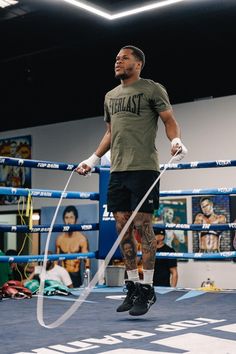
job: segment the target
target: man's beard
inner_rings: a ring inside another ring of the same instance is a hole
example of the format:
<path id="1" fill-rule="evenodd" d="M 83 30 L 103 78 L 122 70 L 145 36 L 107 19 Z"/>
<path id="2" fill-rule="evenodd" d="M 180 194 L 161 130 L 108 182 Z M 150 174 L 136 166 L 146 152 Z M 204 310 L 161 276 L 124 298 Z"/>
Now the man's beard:
<path id="1" fill-rule="evenodd" d="M 129 76 L 128 77 L 127 72 L 122 72 L 124 73 L 116 74 L 115 73 L 115 78 L 118 79 L 123 80 L 128 78 Z"/>
<path id="2" fill-rule="evenodd" d="M 123 73 L 121 73 L 115 74 L 115 78 L 122 80 L 128 79 L 131 75 L 130 76 L 130 72 L 132 72 L 133 68 L 131 65 L 130 67 L 123 71 Z"/>

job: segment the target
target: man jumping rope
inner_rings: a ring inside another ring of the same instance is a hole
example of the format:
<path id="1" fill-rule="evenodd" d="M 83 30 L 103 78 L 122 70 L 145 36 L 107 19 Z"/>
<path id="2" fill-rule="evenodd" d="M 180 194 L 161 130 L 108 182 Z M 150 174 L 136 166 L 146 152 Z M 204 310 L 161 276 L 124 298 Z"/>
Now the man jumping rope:
<path id="1" fill-rule="evenodd" d="M 175 161 L 179 161 L 185 157 L 187 150 L 180 138 L 180 127 L 176 120 L 165 88 L 160 84 L 148 79 L 144 79 L 139 76 L 145 64 L 145 54 L 138 48 L 130 44 L 120 49 L 115 61 L 115 77 L 120 80 L 120 84 L 106 94 L 104 107 L 105 113 L 104 119 L 107 124 L 107 130 L 96 150 L 90 157 L 79 164 L 75 171 L 82 175 L 87 175 L 94 166 L 98 165 L 102 156 L 110 149 L 111 153 L 111 162 L 107 201 L 109 211 L 113 213 L 116 223 L 116 229 L 119 234 L 129 219 L 132 213 L 150 187 L 160 174 L 158 155 L 155 144 L 158 122 L 158 117 L 160 117 L 165 126 L 166 134 L 171 143 L 171 156 L 176 154 Z M 129 311 L 129 315 L 136 316 L 145 314 L 156 300 L 153 284 L 153 278 L 156 248 L 156 242 L 152 222 L 153 211 L 159 207 L 159 183 L 157 183 L 141 206 L 134 219 L 121 240 L 120 247 L 123 255 L 128 277 L 126 284 L 127 294 L 122 304 L 117 308 L 117 312 Z M 134 227 L 141 234 L 143 270 L 143 279 L 141 284 L 138 273 L 136 241 L 134 237 Z M 133 248 L 133 257 L 127 257 L 124 251 L 124 245 L 128 239 Z"/>

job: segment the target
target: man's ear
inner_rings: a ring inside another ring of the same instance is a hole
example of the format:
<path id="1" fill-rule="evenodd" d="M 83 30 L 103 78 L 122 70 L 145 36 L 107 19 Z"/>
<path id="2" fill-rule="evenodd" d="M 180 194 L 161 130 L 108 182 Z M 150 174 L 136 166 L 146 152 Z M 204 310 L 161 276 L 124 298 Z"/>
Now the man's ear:
<path id="1" fill-rule="evenodd" d="M 142 63 L 143 62 L 139 61 L 137 63 L 137 69 L 141 71 L 142 69 Z"/>

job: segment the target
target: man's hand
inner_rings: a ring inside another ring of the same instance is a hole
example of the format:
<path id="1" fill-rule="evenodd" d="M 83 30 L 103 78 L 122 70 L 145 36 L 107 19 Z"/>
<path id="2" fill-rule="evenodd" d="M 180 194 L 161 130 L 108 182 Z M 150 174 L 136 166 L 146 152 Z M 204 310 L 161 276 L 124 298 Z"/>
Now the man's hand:
<path id="1" fill-rule="evenodd" d="M 177 154 L 172 161 L 175 162 L 177 162 L 181 160 L 187 155 L 188 151 L 187 149 L 182 142 L 180 138 L 174 138 L 171 142 L 171 155 L 174 156 L 177 151 Z"/>
<path id="2" fill-rule="evenodd" d="M 91 174 L 91 170 L 97 165 L 100 163 L 100 158 L 94 153 L 87 159 L 81 162 L 80 163 L 76 168 L 75 170 L 78 174 L 86 176 L 89 174 Z"/>

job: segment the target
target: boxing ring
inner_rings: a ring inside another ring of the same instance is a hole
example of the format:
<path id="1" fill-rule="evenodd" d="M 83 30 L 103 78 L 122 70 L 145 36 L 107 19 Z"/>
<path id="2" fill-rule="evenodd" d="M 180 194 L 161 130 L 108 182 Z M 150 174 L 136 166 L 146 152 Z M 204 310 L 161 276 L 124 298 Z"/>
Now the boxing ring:
<path id="1" fill-rule="evenodd" d="M 37 295 L 33 295 L 32 299 L 17 301 L 10 299 L 3 299 L 0 304 L 1 310 L 1 328 L 2 338 L 0 343 L 4 350 L 4 354 L 25 354 L 32 353 L 49 354 L 85 352 L 90 353 L 130 354 L 135 352 L 139 354 L 158 353 L 197 353 L 236 354 L 236 323 L 234 313 L 235 309 L 236 289 L 213 292 L 196 289 L 155 287 L 157 302 L 147 314 L 137 319 L 131 318 L 126 313 L 118 314 L 114 311 L 118 303 L 124 296 L 122 287 L 110 287 L 97 285 L 90 290 L 81 307 L 64 323 L 51 331 L 39 325 L 35 315 L 37 303 Z M 92 173 L 99 173 L 99 193 L 31 189 L 0 187 L 0 194 L 5 195 L 38 198 L 53 198 L 82 200 L 86 199 L 98 202 L 99 208 L 99 223 L 68 225 L 61 224 L 49 225 L 0 225 L 0 231 L 4 232 L 45 233 L 51 232 L 88 231 L 95 230 L 99 232 L 98 248 L 92 252 L 85 253 L 47 255 L 47 259 L 54 260 L 94 258 L 100 260 L 105 260 L 117 237 L 114 218 L 111 213 L 107 212 L 106 194 L 109 176 L 109 167 L 97 166 Z M 49 322 L 61 316 L 70 308 L 71 304 L 81 301 L 79 296 L 84 289 L 75 289 L 69 297 L 56 296 L 45 298 L 44 315 Z M 19 166 L 42 169 L 50 169 L 67 171 L 71 173 L 78 165 L 58 162 L 19 159 L 0 157 L 0 165 Z M 167 224 L 155 224 L 154 228 L 164 228 L 168 230 L 201 231 L 232 231 L 236 230 L 236 223 L 216 224 Z M 160 191 L 160 197 L 226 195 L 236 195 L 236 187 L 225 188 Z M 214 253 L 156 253 L 157 257 L 162 258 L 193 259 L 210 260 L 214 259 L 231 260 L 236 258 L 236 251 Z M 220 161 L 197 162 L 178 164 L 160 165 L 161 169 L 172 170 L 204 168 L 225 168 L 236 166 L 236 160 L 218 160 Z M 41 262 L 44 258 L 43 254 L 25 256 L 0 256 L 0 262 Z M 112 257 L 117 258 L 122 257 L 118 248 Z M 16 340 L 11 340 L 13 334 Z"/>

